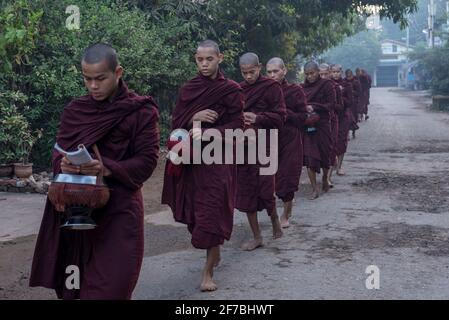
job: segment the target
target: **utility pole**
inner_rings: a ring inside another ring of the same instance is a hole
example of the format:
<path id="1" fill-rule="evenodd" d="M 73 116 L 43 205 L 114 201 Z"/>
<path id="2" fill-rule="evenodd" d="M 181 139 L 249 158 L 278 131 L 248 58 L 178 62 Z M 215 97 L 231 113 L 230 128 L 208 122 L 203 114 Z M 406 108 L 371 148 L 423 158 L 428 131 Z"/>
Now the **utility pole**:
<path id="1" fill-rule="evenodd" d="M 435 13 L 435 5 L 434 0 L 430 0 L 430 2 L 428 6 L 428 46 L 431 48 L 435 47 L 434 46 L 434 33 Z"/>

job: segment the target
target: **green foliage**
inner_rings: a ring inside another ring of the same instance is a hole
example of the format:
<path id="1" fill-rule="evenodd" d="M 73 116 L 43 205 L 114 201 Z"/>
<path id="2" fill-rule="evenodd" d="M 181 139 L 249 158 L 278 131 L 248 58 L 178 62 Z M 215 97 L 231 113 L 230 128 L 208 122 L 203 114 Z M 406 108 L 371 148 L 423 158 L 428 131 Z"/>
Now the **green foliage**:
<path id="1" fill-rule="evenodd" d="M 431 49 L 422 49 L 415 52 L 411 54 L 411 58 L 419 61 L 423 66 L 426 71 L 430 73 L 428 77 L 430 80 L 430 87 L 434 95 L 449 95 L 449 46 Z"/>
<path id="2" fill-rule="evenodd" d="M 369 73 L 373 74 L 382 54 L 381 45 L 374 32 L 370 31 L 365 31 L 344 40 L 342 44 L 330 50 L 324 54 L 323 60 L 329 63 L 337 63 L 342 65 L 344 69 L 350 69 L 354 70 L 359 67 L 364 69 Z"/>

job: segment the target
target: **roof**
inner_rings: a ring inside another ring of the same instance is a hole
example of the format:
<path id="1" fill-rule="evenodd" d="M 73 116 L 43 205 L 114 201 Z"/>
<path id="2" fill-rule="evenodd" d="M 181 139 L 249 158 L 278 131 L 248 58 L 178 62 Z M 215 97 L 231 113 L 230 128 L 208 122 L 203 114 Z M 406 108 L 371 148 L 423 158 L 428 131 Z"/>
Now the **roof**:
<path id="1" fill-rule="evenodd" d="M 407 44 L 403 42 L 397 41 L 398 40 L 384 39 L 386 40 L 382 40 L 381 43 L 392 43 L 400 46 L 407 47 Z M 414 48 L 414 46 L 413 45 L 409 45 L 409 48 Z"/>

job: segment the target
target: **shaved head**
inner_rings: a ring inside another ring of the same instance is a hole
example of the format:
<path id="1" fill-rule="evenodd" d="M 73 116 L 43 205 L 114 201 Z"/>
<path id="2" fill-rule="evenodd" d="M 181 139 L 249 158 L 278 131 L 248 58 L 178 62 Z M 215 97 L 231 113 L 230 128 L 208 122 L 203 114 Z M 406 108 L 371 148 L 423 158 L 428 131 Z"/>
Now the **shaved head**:
<path id="1" fill-rule="evenodd" d="M 304 66 L 304 72 L 311 71 L 318 71 L 319 69 L 319 64 L 314 61 L 311 61 L 307 62 Z"/>
<path id="2" fill-rule="evenodd" d="M 323 63 L 319 65 L 319 69 L 324 71 L 328 71 L 330 68 L 329 64 L 325 63 Z"/>
<path id="3" fill-rule="evenodd" d="M 248 53 L 246 53 L 240 57 L 239 64 L 241 66 L 259 66 L 260 64 L 259 58 L 257 54 L 250 52 Z"/>
<path id="4" fill-rule="evenodd" d="M 285 64 L 283 60 L 283 59 L 277 57 L 273 57 L 275 58 L 270 59 L 267 64 L 268 65 L 275 65 L 280 67 L 284 69 L 285 69 Z"/>
<path id="5" fill-rule="evenodd" d="M 332 70 L 342 71 L 342 65 L 340 64 L 333 64 L 331 67 Z"/>
<path id="6" fill-rule="evenodd" d="M 85 50 L 82 57 L 82 62 L 89 64 L 97 64 L 106 61 L 110 71 L 114 72 L 119 64 L 118 59 L 117 52 L 109 45 L 101 43 L 96 44 L 92 45 Z"/>
<path id="7" fill-rule="evenodd" d="M 221 53 L 220 50 L 219 46 L 215 41 L 211 40 L 206 40 L 199 43 L 197 50 L 201 48 L 212 48 L 217 54 L 218 55 Z"/>

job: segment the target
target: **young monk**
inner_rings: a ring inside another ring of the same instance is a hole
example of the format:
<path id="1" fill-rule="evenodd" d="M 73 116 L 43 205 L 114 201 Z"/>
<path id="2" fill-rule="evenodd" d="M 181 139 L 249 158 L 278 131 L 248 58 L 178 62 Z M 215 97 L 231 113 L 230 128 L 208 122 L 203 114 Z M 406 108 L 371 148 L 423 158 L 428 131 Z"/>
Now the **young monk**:
<path id="1" fill-rule="evenodd" d="M 359 128 L 358 123 L 357 125 L 359 114 L 359 108 L 362 91 L 360 83 L 354 75 L 351 69 L 347 69 L 345 72 L 345 80 L 352 85 L 353 91 L 353 103 L 351 107 L 351 111 L 352 117 L 350 127 L 350 131 L 352 131 L 352 138 L 355 139 L 356 137 L 356 132 Z"/>
<path id="2" fill-rule="evenodd" d="M 241 83 L 245 98 L 245 107 L 244 112 L 245 128 L 256 130 L 256 134 L 259 130 L 268 129 L 281 129 L 284 123 L 286 114 L 285 102 L 281 86 L 278 82 L 261 75 L 262 66 L 257 55 L 253 53 L 246 53 L 240 59 L 240 67 L 242 75 L 245 81 Z M 261 164 L 250 164 L 246 163 L 238 166 L 238 186 L 236 202 L 236 208 L 241 211 L 246 213 L 253 235 L 254 239 L 244 243 L 241 249 L 251 251 L 263 245 L 263 240 L 258 221 L 257 212 L 266 209 L 271 219 L 273 231 L 273 238 L 276 239 L 282 237 L 282 231 L 276 210 L 275 195 L 275 175 L 260 175 Z M 267 151 L 270 146 L 266 146 Z"/>
<path id="3" fill-rule="evenodd" d="M 207 165 L 202 160 L 200 164 L 182 164 L 182 170 L 179 176 L 170 173 L 168 159 L 165 174 L 162 199 L 162 203 L 170 206 L 176 221 L 187 225 L 192 236 L 191 243 L 195 248 L 207 250 L 207 259 L 203 270 L 200 290 L 204 292 L 215 291 L 218 287 L 213 278 L 214 267 L 218 265 L 220 258 L 220 247 L 225 241 L 230 239 L 233 227 L 233 212 L 235 204 L 236 182 L 236 165 L 215 163 Z M 184 129 L 191 132 L 195 139 L 197 134 L 193 126 L 194 122 L 200 122 L 202 130 L 212 128 L 218 130 L 223 136 L 226 129 L 243 129 L 243 97 L 240 86 L 235 82 L 225 78 L 219 67 L 224 58 L 216 42 L 209 40 L 200 43 L 195 54 L 195 59 L 199 74 L 183 86 L 180 91 L 176 107 L 172 115 L 172 129 Z"/>
<path id="4" fill-rule="evenodd" d="M 330 112 L 331 136 L 330 161 L 330 168 L 328 171 L 327 181 L 330 188 L 334 188 L 332 181 L 332 176 L 334 169 L 337 165 L 337 152 L 336 152 L 338 136 L 339 128 L 339 123 L 338 112 L 343 108 L 342 97 L 341 98 L 342 93 L 339 86 L 334 82 L 332 77 L 330 65 L 324 63 L 320 65 L 320 77 L 324 79 L 328 79 L 332 80 L 336 94 L 336 100 Z"/>
<path id="5" fill-rule="evenodd" d="M 341 176 L 345 174 L 342 168 L 343 159 L 348 147 L 348 138 L 352 116 L 351 113 L 351 107 L 353 103 L 353 89 L 351 83 L 347 81 L 342 78 L 342 66 L 338 64 L 331 66 L 331 74 L 333 79 L 338 86 L 342 94 L 342 108 L 338 111 L 339 125 L 338 137 L 337 142 L 336 149 L 337 159 L 338 159 L 336 168 L 337 174 Z"/>
<path id="6" fill-rule="evenodd" d="M 330 187 L 328 181 L 328 171 L 330 167 L 330 156 L 332 139 L 331 136 L 332 135 L 330 122 L 331 112 L 336 100 L 336 95 L 334 85 L 331 80 L 321 78 L 319 72 L 319 67 L 316 62 L 310 61 L 304 67 L 304 71 L 306 78 L 303 88 L 307 99 L 307 111 L 311 113 L 315 112 L 319 114 L 320 119 L 316 126 L 316 132 L 309 133 L 304 136 L 304 164 L 308 169 L 309 178 L 312 186 L 312 193 L 309 199 L 312 200 L 319 198 L 319 191 L 315 175 L 323 170 L 322 186 L 324 192 L 328 192 Z"/>
<path id="7" fill-rule="evenodd" d="M 280 58 L 273 58 L 268 61 L 266 68 L 268 77 L 280 83 L 283 91 L 287 110 L 287 118 L 285 124 L 279 133 L 279 169 L 276 175 L 275 180 L 276 195 L 284 202 L 284 211 L 280 218 L 281 228 L 288 228 L 290 225 L 289 220 L 292 214 L 294 194 L 298 189 L 303 163 L 303 145 L 302 141 L 303 137 L 304 125 L 307 116 L 306 107 L 306 98 L 301 86 L 289 83 L 286 79 L 287 71 L 284 61 Z"/>
<path id="8" fill-rule="evenodd" d="M 74 166 L 68 159 L 57 153 L 53 154 L 53 174 L 62 173 L 88 175 L 97 175 L 102 171 L 110 190 L 110 200 L 104 208 L 93 211 L 92 217 L 98 225 L 96 229 L 88 231 L 76 231 L 61 229 L 61 215 L 48 200 L 46 206 L 36 245 L 30 279 L 30 287 L 41 286 L 54 289 L 60 299 L 130 299 L 138 278 L 143 257 L 144 239 L 144 213 L 141 189 L 143 184 L 151 175 L 157 164 L 159 145 L 158 114 L 157 107 L 152 98 L 148 96 L 140 96 L 129 90 L 122 79 L 123 69 L 119 64 L 116 51 L 107 44 L 95 44 L 86 49 L 81 61 L 82 72 L 88 95 L 75 99 L 64 108 L 56 140 L 63 149 L 70 151 L 76 150 L 80 143 L 89 148 L 96 143 L 102 157 L 103 165 L 96 159 L 84 165 Z M 66 279 L 73 274 L 65 273 L 69 266 L 79 268 L 79 289 L 66 286 Z"/>

